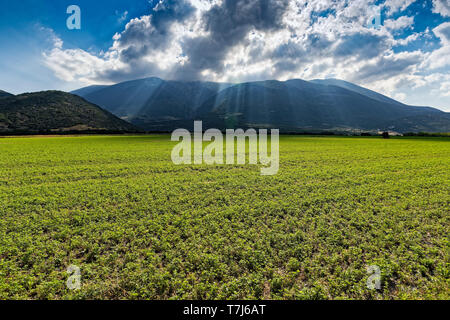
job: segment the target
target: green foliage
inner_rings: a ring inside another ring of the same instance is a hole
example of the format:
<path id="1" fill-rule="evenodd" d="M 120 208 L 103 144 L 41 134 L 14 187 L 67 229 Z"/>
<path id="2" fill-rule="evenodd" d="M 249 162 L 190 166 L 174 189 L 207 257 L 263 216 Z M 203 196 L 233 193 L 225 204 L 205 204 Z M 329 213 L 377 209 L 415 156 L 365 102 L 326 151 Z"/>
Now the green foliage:
<path id="1" fill-rule="evenodd" d="M 174 166 L 169 155 L 173 146 L 168 136 L 97 136 L 93 137 L 0 138 L 0 299 L 361 299 L 449 299 L 449 280 L 450 140 L 444 138 L 394 139 L 319 137 L 281 137 L 280 172 L 274 176 L 261 176 L 259 166 Z M 374 291 L 367 289 L 367 265 L 377 265 L 381 268 L 382 288 Z M 66 286 L 67 268 L 73 264 L 81 268 L 81 290 L 70 291 Z"/>
<path id="2" fill-rule="evenodd" d="M 0 133 L 5 134 L 29 133 L 72 132 L 137 132 L 136 128 L 123 120 L 75 95 L 58 91 L 44 91 L 46 92 L 27 93 L 16 96 L 5 97 L 0 99 Z"/>

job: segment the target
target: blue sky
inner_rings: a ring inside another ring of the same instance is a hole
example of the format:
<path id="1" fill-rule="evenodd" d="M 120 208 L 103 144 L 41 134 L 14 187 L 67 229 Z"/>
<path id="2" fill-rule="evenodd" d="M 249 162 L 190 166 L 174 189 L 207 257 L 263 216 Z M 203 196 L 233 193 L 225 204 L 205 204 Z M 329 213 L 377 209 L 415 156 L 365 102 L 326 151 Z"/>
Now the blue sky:
<path id="1" fill-rule="evenodd" d="M 0 89 L 14 93 L 52 89 L 71 90 L 91 84 L 108 84 L 155 75 L 167 79 L 225 81 L 237 82 L 270 79 L 284 80 L 293 78 L 312 79 L 333 77 L 353 82 L 393 97 L 403 102 L 415 105 L 430 105 L 450 112 L 450 0 L 444 0 L 244 0 L 133 0 L 129 1 L 45 0 L 0 1 L 3 9 L 0 13 L 0 39 L 2 46 L 0 53 Z M 68 5 L 78 5 L 81 10 L 81 30 L 69 30 L 66 25 Z M 374 28 L 369 26 L 376 14 L 380 11 L 381 25 Z"/>

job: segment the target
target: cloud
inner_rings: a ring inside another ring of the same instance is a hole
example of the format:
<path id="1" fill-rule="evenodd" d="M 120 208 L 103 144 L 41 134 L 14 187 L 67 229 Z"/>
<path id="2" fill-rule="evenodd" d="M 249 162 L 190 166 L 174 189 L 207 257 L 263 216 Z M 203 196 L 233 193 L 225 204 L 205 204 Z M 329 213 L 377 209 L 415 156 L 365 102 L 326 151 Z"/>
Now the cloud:
<path id="1" fill-rule="evenodd" d="M 423 62 L 421 67 L 433 70 L 448 67 L 450 67 L 450 22 L 445 22 L 433 29 L 433 33 L 440 39 L 441 47 L 438 49 L 428 54 L 425 60 Z"/>
<path id="2" fill-rule="evenodd" d="M 440 39 L 443 45 L 450 45 L 450 22 L 445 22 L 447 23 L 442 23 L 442 24 L 433 29 L 433 33 Z"/>
<path id="3" fill-rule="evenodd" d="M 114 36 L 115 41 L 114 48 L 119 51 L 121 60 L 125 62 L 129 62 L 140 58 L 156 50 L 163 50 L 167 49 L 173 38 L 173 31 L 171 28 L 175 22 L 182 22 L 189 18 L 194 12 L 194 8 L 188 3 L 183 0 L 166 0 L 159 2 L 153 10 L 153 14 L 133 19 L 127 24 L 123 32 Z"/>
<path id="4" fill-rule="evenodd" d="M 355 80 L 360 81 L 362 80 L 367 81 L 372 81 L 383 80 L 394 77 L 400 74 L 410 73 L 422 60 L 422 54 L 419 52 L 405 52 L 398 54 L 392 54 L 388 56 L 383 56 L 376 59 L 360 68 L 358 73 L 355 77 Z"/>
<path id="5" fill-rule="evenodd" d="M 157 76 L 167 79 L 226 81 L 244 81 L 268 79 L 313 78 L 334 77 L 356 82 L 387 93 L 400 94 L 397 90 L 405 86 L 420 86 L 431 82 L 425 78 L 432 71 L 447 67 L 449 59 L 449 24 L 443 23 L 432 31 L 440 41 L 440 47 L 433 52 L 425 53 L 419 50 L 411 52 L 398 52 L 395 47 L 407 45 L 427 35 L 427 31 L 416 33 L 402 31 L 414 28 L 415 17 L 403 15 L 386 19 L 383 27 L 376 29 L 368 28 L 368 21 L 373 18 L 371 7 L 379 1 L 371 0 L 309 0 L 248 0 L 244 1 L 226 0 L 162 0 L 146 15 L 132 19 L 113 37 L 114 43 L 105 53 L 93 54 L 80 49 L 64 49 L 62 41 L 58 38 L 53 49 L 44 53 L 45 64 L 60 78 L 67 81 L 79 81 L 86 84 L 101 83 L 112 83 L 149 76 Z M 415 0 L 389 0 L 378 6 L 386 9 L 388 16 L 408 8 Z M 442 10 L 434 0 L 434 10 Z"/>
<path id="6" fill-rule="evenodd" d="M 400 101 L 404 101 L 407 97 L 408 96 L 404 93 L 398 93 L 394 95 L 394 98 L 399 101 L 402 102 Z"/>
<path id="7" fill-rule="evenodd" d="M 398 12 L 399 11 L 403 11 L 407 9 L 412 3 L 416 2 L 416 0 L 387 0 L 384 4 L 384 6 L 388 9 L 387 13 L 388 15 L 392 15 Z"/>
<path id="8" fill-rule="evenodd" d="M 450 46 L 445 46 L 435 51 L 434 51 L 428 55 L 426 59 L 423 63 L 422 66 L 423 68 L 427 68 L 430 70 L 434 70 L 450 66 L 450 59 L 449 61 L 450 53 Z"/>
<path id="9" fill-rule="evenodd" d="M 128 16 L 128 11 L 124 11 L 119 17 L 117 20 L 120 24 L 124 22 L 124 20 L 125 22 Z M 118 15 L 117 11 L 116 14 L 117 15 Z"/>
<path id="10" fill-rule="evenodd" d="M 433 12 L 436 13 L 437 13 L 445 17 L 450 17 L 450 2 L 447 0 L 433 0 Z"/>
<path id="11" fill-rule="evenodd" d="M 446 97 L 450 97 L 450 82 L 443 82 L 442 84 L 441 82 L 441 86 L 440 89 L 442 93 L 442 96 Z"/>
<path id="12" fill-rule="evenodd" d="M 283 24 L 282 19 L 288 4 L 288 0 L 249 0 L 245 1 L 223 0 L 221 4 L 213 6 L 210 10 L 206 11 L 202 17 L 203 28 L 207 34 L 203 36 L 187 39 L 182 42 L 183 53 L 188 57 L 187 64 L 177 69 L 177 74 L 183 77 L 197 78 L 200 72 L 207 70 L 222 72 L 224 67 L 224 61 L 229 51 L 237 45 L 246 40 L 246 38 L 251 31 L 275 31 L 283 28 Z"/>
<path id="13" fill-rule="evenodd" d="M 384 25 L 387 29 L 392 30 L 396 30 L 408 28 L 412 27 L 414 23 L 414 17 L 404 16 L 402 16 L 394 20 L 393 19 L 389 19 L 384 21 Z"/>
<path id="14" fill-rule="evenodd" d="M 405 38 L 395 39 L 394 41 L 394 45 L 397 46 L 405 46 L 413 42 L 426 35 L 428 33 L 426 32 L 422 32 L 418 33 L 414 33 Z"/>
<path id="15" fill-rule="evenodd" d="M 334 55 L 339 58 L 344 57 L 349 57 L 363 59 L 370 59 L 378 56 L 389 48 L 389 44 L 385 35 L 374 34 L 370 33 L 356 33 L 349 35 L 343 36 L 339 41 L 337 45 L 334 50 Z"/>

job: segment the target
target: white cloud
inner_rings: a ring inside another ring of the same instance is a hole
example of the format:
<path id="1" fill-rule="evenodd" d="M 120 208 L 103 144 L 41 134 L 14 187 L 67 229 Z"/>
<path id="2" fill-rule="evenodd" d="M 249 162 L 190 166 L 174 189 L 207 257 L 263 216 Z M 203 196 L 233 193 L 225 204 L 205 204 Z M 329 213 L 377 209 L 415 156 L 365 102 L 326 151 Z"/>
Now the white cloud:
<path id="1" fill-rule="evenodd" d="M 394 45 L 399 46 L 405 46 L 412 42 L 413 42 L 417 40 L 425 34 L 426 33 L 422 32 L 420 33 L 414 33 L 403 39 L 395 39 L 394 41 Z"/>
<path id="2" fill-rule="evenodd" d="M 450 80 L 449 82 L 445 82 L 441 83 L 440 91 L 441 91 L 442 96 L 446 97 L 450 97 Z"/>
<path id="3" fill-rule="evenodd" d="M 391 15 L 396 13 L 399 11 L 403 11 L 407 9 L 412 3 L 416 2 L 416 0 L 387 0 L 384 4 L 384 6 L 388 8 L 388 15 Z"/>
<path id="4" fill-rule="evenodd" d="M 378 29 L 367 29 L 367 22 L 371 16 L 370 7 L 374 0 L 337 1 L 331 0 L 288 0 L 287 6 L 276 6 L 270 11 L 254 11 L 261 0 L 250 0 L 238 4 L 245 7 L 231 12 L 220 6 L 226 1 L 190 0 L 188 10 L 179 6 L 183 1 L 169 0 L 158 5 L 158 12 L 171 5 L 181 12 L 169 21 L 162 21 L 157 11 L 129 21 L 122 32 L 115 34 L 113 44 L 105 53 L 96 55 L 79 49 L 64 49 L 62 41 L 56 37 L 54 48 L 44 54 L 45 63 L 61 79 L 68 81 L 78 81 L 86 84 L 118 82 L 148 76 L 157 76 L 168 79 L 177 78 L 192 79 L 196 77 L 213 81 L 246 81 L 250 80 L 302 78 L 306 79 L 332 77 L 348 80 L 403 99 L 405 95 L 400 88 L 432 85 L 440 90 L 448 88 L 426 78 L 434 70 L 448 66 L 450 53 L 447 34 L 447 24 L 443 24 L 432 31 L 441 39 L 441 48 L 428 54 L 421 51 L 394 53 L 393 46 L 406 45 L 424 36 L 426 32 L 412 34 L 404 39 L 395 39 L 393 32 L 414 26 L 414 17 L 405 16 L 386 20 L 384 26 Z M 407 9 L 415 0 L 390 0 L 384 4 L 390 13 Z M 317 14 L 331 8 L 334 13 L 325 16 Z M 245 15 L 228 17 L 228 15 L 245 11 Z"/>
<path id="5" fill-rule="evenodd" d="M 450 17 L 450 2 L 447 0 L 433 0 L 433 12 L 436 13 L 440 14 L 445 17 Z"/>
<path id="6" fill-rule="evenodd" d="M 450 22 L 447 22 L 440 25 L 433 29 L 433 33 L 440 39 L 441 44 L 441 48 L 438 49 L 428 54 L 427 54 L 426 58 L 422 64 L 422 68 L 435 69 L 444 68 L 450 66 Z"/>
<path id="7" fill-rule="evenodd" d="M 399 101 L 401 102 L 405 100 L 407 97 L 408 96 L 404 93 L 398 93 L 394 95 L 394 98 Z"/>
<path id="8" fill-rule="evenodd" d="M 385 27 L 390 30 L 396 30 L 409 28 L 413 26 L 414 22 L 414 17 L 404 16 L 402 16 L 395 20 L 391 19 L 385 20 L 384 23 Z"/>
<path id="9" fill-rule="evenodd" d="M 433 70 L 446 67 L 446 66 L 450 66 L 450 46 L 445 46 L 428 54 L 427 57 L 422 65 L 423 68 L 428 68 L 432 70 Z"/>
<path id="10" fill-rule="evenodd" d="M 449 45 L 450 43 L 450 22 L 445 22 L 433 29 L 433 33 L 440 39 L 443 45 Z"/>
<path id="11" fill-rule="evenodd" d="M 124 11 L 120 16 L 118 19 L 119 24 L 120 23 L 123 23 L 125 20 L 126 22 L 126 20 L 128 16 L 128 11 Z"/>

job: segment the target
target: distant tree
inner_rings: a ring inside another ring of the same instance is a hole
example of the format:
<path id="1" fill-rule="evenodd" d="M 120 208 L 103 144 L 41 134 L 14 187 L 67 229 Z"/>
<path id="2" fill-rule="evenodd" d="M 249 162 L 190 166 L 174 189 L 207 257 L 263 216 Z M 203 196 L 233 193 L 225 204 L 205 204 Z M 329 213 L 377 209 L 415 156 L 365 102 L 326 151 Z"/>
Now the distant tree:
<path id="1" fill-rule="evenodd" d="M 389 132 L 383 132 L 382 135 L 383 139 L 389 139 L 390 137 Z"/>

